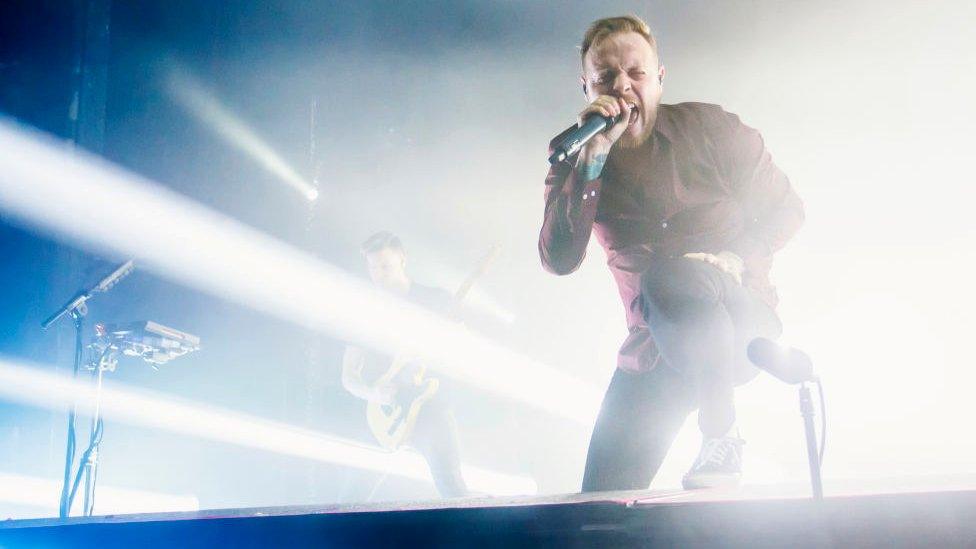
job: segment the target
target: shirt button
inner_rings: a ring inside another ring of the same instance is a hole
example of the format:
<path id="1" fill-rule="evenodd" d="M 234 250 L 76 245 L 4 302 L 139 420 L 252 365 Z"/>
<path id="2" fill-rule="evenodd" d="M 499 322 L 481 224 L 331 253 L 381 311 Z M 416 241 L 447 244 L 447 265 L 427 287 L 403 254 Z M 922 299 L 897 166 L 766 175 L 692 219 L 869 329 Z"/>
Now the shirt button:
<path id="1" fill-rule="evenodd" d="M 661 226 L 666 229 L 668 227 L 668 223 L 667 222 L 663 222 Z"/>
<path id="2" fill-rule="evenodd" d="M 589 196 L 590 195 L 588 195 L 584 193 L 584 195 L 582 197 L 583 200 L 587 200 Z"/>
<path id="3" fill-rule="evenodd" d="M 590 196 L 591 196 L 595 197 L 596 193 L 596 192 L 594 189 L 592 192 L 591 190 Z"/>

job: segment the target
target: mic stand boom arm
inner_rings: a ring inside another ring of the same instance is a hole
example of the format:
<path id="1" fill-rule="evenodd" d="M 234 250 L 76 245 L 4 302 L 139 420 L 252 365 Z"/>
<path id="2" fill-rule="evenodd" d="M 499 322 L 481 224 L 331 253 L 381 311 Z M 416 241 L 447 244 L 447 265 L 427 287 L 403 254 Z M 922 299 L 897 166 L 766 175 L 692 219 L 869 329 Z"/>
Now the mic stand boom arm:
<path id="1" fill-rule="evenodd" d="M 91 288 L 82 291 L 77 294 L 56 312 L 43 321 L 41 325 L 42 329 L 46 330 L 52 325 L 65 315 L 70 313 L 73 316 L 84 316 L 87 312 L 86 302 L 90 299 L 94 293 L 104 293 L 126 276 L 131 273 L 134 268 L 133 260 L 129 260 L 121 265 Z"/>

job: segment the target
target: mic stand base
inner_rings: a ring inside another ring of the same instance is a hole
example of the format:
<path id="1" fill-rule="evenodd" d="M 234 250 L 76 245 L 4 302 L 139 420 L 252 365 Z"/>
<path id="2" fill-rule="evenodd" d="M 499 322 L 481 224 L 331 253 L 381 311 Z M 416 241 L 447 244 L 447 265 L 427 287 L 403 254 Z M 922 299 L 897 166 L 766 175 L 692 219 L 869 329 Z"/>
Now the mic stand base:
<path id="1" fill-rule="evenodd" d="M 96 379 L 96 389 L 93 415 L 91 421 L 91 428 L 88 448 L 85 453 L 87 459 L 83 462 L 85 481 L 83 507 L 84 516 L 89 517 L 93 515 L 95 500 L 95 491 L 97 480 L 99 450 L 104 430 L 104 426 L 101 414 L 102 388 L 105 371 L 114 371 L 117 359 L 115 354 L 112 350 L 107 356 L 103 356 L 95 366 L 95 370 L 91 373 Z"/>

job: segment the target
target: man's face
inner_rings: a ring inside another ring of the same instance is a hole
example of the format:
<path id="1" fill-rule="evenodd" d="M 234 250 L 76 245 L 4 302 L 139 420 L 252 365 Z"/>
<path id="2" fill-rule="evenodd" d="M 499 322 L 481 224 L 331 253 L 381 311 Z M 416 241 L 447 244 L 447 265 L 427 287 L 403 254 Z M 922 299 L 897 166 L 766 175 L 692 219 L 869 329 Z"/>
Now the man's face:
<path id="1" fill-rule="evenodd" d="M 631 123 L 619 141 L 622 147 L 637 147 L 651 135 L 662 93 L 663 66 L 659 66 L 658 56 L 645 38 L 634 32 L 619 32 L 603 38 L 588 50 L 584 59 L 582 78 L 588 100 L 592 101 L 602 94 L 619 97 L 636 107 L 636 113 L 631 112 Z"/>
<path id="2" fill-rule="evenodd" d="M 407 279 L 405 269 L 406 259 L 404 254 L 400 251 L 388 248 L 384 248 L 377 251 L 365 254 L 370 278 L 376 285 L 388 289 L 397 289 L 402 287 Z"/>

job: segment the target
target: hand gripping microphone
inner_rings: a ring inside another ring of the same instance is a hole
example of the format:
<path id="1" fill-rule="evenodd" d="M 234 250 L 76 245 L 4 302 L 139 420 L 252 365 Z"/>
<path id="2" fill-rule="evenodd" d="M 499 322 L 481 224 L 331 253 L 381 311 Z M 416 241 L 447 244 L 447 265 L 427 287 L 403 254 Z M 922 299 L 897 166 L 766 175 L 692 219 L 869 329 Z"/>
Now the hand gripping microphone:
<path id="1" fill-rule="evenodd" d="M 553 148 L 553 152 L 549 158 L 550 164 L 556 164 L 565 160 L 578 152 L 582 146 L 595 136 L 612 126 L 619 120 L 619 116 L 614 118 L 594 115 L 587 118 L 582 125 L 574 128 L 559 141 Z"/>

